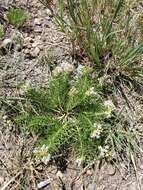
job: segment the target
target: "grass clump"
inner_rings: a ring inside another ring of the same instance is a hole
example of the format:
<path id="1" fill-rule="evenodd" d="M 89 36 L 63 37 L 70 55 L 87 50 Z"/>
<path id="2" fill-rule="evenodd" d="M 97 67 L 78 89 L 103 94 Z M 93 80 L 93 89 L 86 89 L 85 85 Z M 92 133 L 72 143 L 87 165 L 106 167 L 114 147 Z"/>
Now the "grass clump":
<path id="1" fill-rule="evenodd" d="M 18 28 L 23 26 L 24 22 L 25 23 L 27 19 L 27 12 L 26 14 L 25 10 L 18 8 L 12 8 L 7 12 L 7 16 L 9 23 L 16 27 L 18 27 Z"/>
<path id="2" fill-rule="evenodd" d="M 128 7 L 129 1 L 123 0 L 115 1 L 117 0 L 106 0 L 102 1 L 94 0 L 82 0 L 78 1 L 66 0 L 59 0 L 59 13 L 55 13 L 56 18 L 62 30 L 66 32 L 71 38 L 73 42 L 73 49 L 79 48 L 81 53 L 83 56 L 83 61 L 84 63 L 84 58 L 88 58 L 92 65 L 95 69 L 96 74 L 98 78 L 105 78 L 104 82 L 105 84 L 108 78 L 114 87 L 120 91 L 123 85 L 140 88 L 142 84 L 142 67 L 140 63 L 143 56 L 143 43 L 140 43 L 136 38 L 137 35 L 133 33 L 133 16 L 129 5 Z"/>
<path id="3" fill-rule="evenodd" d="M 120 118 L 117 121 L 114 113 L 115 107 L 111 100 L 105 100 L 102 95 L 102 88 L 92 80 L 89 74 L 85 73 L 77 79 L 73 81 L 70 75 L 65 73 L 54 77 L 51 80 L 48 87 L 43 89 L 29 89 L 26 93 L 26 97 L 27 101 L 23 104 L 21 113 L 19 113 L 15 120 L 16 123 L 25 127 L 29 132 L 37 134 L 39 137 L 38 144 L 41 148 L 42 153 L 38 154 L 46 156 L 43 152 L 45 146 L 46 154 L 55 155 L 61 154 L 66 151 L 68 154 L 69 150 L 74 153 L 78 161 L 87 163 L 96 159 L 113 159 L 113 154 L 120 155 L 124 154 L 124 157 L 129 157 L 132 152 L 136 152 L 138 147 L 136 139 L 137 138 L 135 133 L 128 130 L 126 125 L 121 125 Z M 134 142 L 136 146 L 133 145 Z"/>

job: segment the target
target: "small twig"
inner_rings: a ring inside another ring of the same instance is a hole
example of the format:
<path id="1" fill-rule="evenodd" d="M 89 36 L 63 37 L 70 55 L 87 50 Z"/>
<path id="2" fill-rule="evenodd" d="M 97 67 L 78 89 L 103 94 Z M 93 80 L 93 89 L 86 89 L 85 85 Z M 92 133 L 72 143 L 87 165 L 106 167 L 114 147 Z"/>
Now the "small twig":
<path id="1" fill-rule="evenodd" d="M 7 100 L 25 100 L 25 98 L 17 97 L 10 97 L 4 96 L 0 96 L 0 100 L 6 99 Z"/>
<path id="2" fill-rule="evenodd" d="M 21 171 L 19 172 L 12 178 L 11 179 L 11 180 L 6 183 L 1 189 L 0 187 L 0 190 L 5 190 L 14 180 L 15 182 L 15 180 L 21 173 Z"/>

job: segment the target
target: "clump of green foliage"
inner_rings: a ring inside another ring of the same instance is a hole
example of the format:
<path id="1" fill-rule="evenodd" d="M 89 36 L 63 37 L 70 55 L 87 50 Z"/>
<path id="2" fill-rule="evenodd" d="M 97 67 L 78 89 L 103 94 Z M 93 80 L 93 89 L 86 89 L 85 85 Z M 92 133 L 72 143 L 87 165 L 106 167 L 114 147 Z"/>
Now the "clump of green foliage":
<path id="1" fill-rule="evenodd" d="M 130 131 L 127 127 L 121 124 L 120 118 L 116 119 L 114 111 L 115 107 L 111 101 L 105 101 L 102 95 L 102 88 L 92 80 L 89 74 L 85 72 L 84 74 L 80 76 L 75 80 L 71 79 L 71 76 L 67 73 L 56 76 L 52 78 L 47 88 L 29 89 L 26 93 L 26 97 L 27 101 L 23 104 L 21 113 L 15 118 L 15 122 L 21 126 L 22 124 L 30 132 L 39 135 L 38 145 L 46 147 L 46 154 L 56 155 L 63 153 L 63 150 L 74 152 L 79 161 L 88 162 L 95 159 L 104 158 L 112 159 L 113 154 L 117 152 L 117 155 L 124 154 L 125 158 L 130 156 L 132 152 L 137 152 L 138 147 L 135 133 Z M 45 152 L 41 154 L 45 156 Z"/>
<path id="2" fill-rule="evenodd" d="M 4 26 L 0 24 L 0 38 L 1 38 L 5 35 Z"/>
<path id="3" fill-rule="evenodd" d="M 96 74 L 98 78 L 105 78 L 104 83 L 110 80 L 110 84 L 120 91 L 121 91 L 123 86 L 126 85 L 139 88 L 142 84 L 143 71 L 140 62 L 143 56 L 143 43 L 139 43 L 136 39 L 136 34 L 132 33 L 133 24 L 134 24 L 132 20 L 133 16 L 129 5 L 129 1 L 125 0 L 81 0 L 77 1 L 69 0 L 59 0 L 59 12 L 55 14 L 56 19 L 62 30 L 68 34 L 71 38 L 73 42 L 75 50 L 77 46 L 83 55 L 83 63 L 85 58 L 89 57 L 88 58 L 91 63 L 95 69 Z"/>
<path id="4" fill-rule="evenodd" d="M 12 8 L 7 12 L 7 16 L 9 23 L 13 25 L 14 26 L 20 28 L 18 27 L 24 26 L 22 25 L 26 22 L 27 18 L 27 14 L 25 10 L 18 8 Z"/>

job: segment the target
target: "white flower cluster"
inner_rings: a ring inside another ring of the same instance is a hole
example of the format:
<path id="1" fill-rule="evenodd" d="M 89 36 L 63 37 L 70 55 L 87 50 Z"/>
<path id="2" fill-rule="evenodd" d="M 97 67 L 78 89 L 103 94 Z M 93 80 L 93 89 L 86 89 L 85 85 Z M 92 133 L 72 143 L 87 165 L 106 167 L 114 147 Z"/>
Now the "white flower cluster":
<path id="1" fill-rule="evenodd" d="M 84 161 L 84 159 L 82 158 L 77 158 L 76 161 L 77 166 L 79 167 L 83 165 Z"/>
<path id="2" fill-rule="evenodd" d="M 113 100 L 106 100 L 104 103 L 104 105 L 107 109 L 106 114 L 108 119 L 109 118 L 110 118 L 112 113 L 116 108 L 112 101 Z"/>
<path id="3" fill-rule="evenodd" d="M 50 160 L 51 159 L 51 155 L 49 153 L 48 146 L 45 145 L 45 144 L 41 147 L 36 147 L 33 151 L 34 155 L 35 153 L 36 158 L 40 159 L 43 163 L 47 164 Z"/>
<path id="4" fill-rule="evenodd" d="M 31 86 L 29 81 L 26 81 L 22 86 L 21 84 L 19 91 L 20 95 L 24 95 L 25 93 L 30 87 Z"/>
<path id="5" fill-rule="evenodd" d="M 72 64 L 65 61 L 62 62 L 62 63 L 53 70 L 53 75 L 56 76 L 65 72 L 68 72 L 69 73 L 73 71 L 74 70 L 74 66 Z"/>
<path id="6" fill-rule="evenodd" d="M 2 118 L 5 126 L 10 126 L 8 127 L 12 126 L 12 122 L 9 120 L 7 115 L 4 115 Z"/>
<path id="7" fill-rule="evenodd" d="M 73 96 L 78 94 L 78 90 L 73 86 L 70 90 L 68 94 L 70 95 L 68 96 Z"/>
<path id="8" fill-rule="evenodd" d="M 105 158 L 109 157 L 110 153 L 109 155 L 110 150 L 108 145 L 104 146 L 106 147 L 99 146 L 98 149 L 100 153 L 100 155 L 99 153 L 100 158 Z"/>
<path id="9" fill-rule="evenodd" d="M 104 106 L 108 108 L 109 109 L 114 110 L 115 109 L 115 105 L 113 104 L 112 100 L 108 100 L 104 102 Z"/>
<path id="10" fill-rule="evenodd" d="M 87 92 L 86 90 L 86 94 L 85 92 L 86 96 L 97 96 L 98 94 L 95 90 L 94 86 L 93 88 L 92 86 Z"/>
<path id="11" fill-rule="evenodd" d="M 86 67 L 82 65 L 78 65 L 77 70 L 76 69 L 77 73 L 78 76 L 84 75 L 82 74 L 86 71 Z"/>
<path id="12" fill-rule="evenodd" d="M 95 130 L 91 133 L 90 137 L 93 138 L 99 139 L 100 138 L 103 131 L 102 125 L 99 123 L 94 123 Z"/>

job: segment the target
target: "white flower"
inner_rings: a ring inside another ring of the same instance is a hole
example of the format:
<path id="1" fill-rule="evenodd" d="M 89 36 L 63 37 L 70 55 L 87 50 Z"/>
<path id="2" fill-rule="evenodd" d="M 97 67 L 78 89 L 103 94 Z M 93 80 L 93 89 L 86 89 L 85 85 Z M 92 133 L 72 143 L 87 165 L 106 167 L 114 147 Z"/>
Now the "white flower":
<path id="1" fill-rule="evenodd" d="M 94 128 L 101 129 L 102 129 L 102 127 L 101 123 L 95 123 L 93 124 Z"/>
<path id="2" fill-rule="evenodd" d="M 107 110 L 105 113 L 107 118 L 110 118 L 112 114 L 113 110 L 115 110 L 116 107 L 115 106 L 111 100 L 108 100 L 104 102 L 104 106 L 108 109 Z"/>
<path id="3" fill-rule="evenodd" d="M 63 73 L 63 68 L 59 66 L 57 66 L 53 71 L 53 75 L 56 76 L 62 73 Z"/>
<path id="4" fill-rule="evenodd" d="M 28 81 L 26 81 L 25 84 L 23 84 L 20 88 L 19 92 L 22 96 L 30 87 L 30 82 Z"/>
<path id="5" fill-rule="evenodd" d="M 93 138 L 99 139 L 101 136 L 101 134 L 103 131 L 102 125 L 99 123 L 94 123 L 95 130 L 91 133 L 90 137 Z"/>
<path id="6" fill-rule="evenodd" d="M 100 157 L 102 158 L 110 156 L 109 155 L 109 146 L 107 144 L 105 147 L 99 146 L 98 149 L 100 152 Z"/>
<path id="7" fill-rule="evenodd" d="M 82 75 L 84 70 L 86 69 L 86 67 L 82 65 L 79 65 L 77 68 L 77 73 L 78 75 Z"/>
<path id="8" fill-rule="evenodd" d="M 39 149 L 44 152 L 47 151 L 48 151 L 48 146 L 46 146 L 45 144 Z"/>
<path id="9" fill-rule="evenodd" d="M 39 150 L 36 146 L 36 148 L 34 148 L 33 153 L 36 154 L 40 151 Z"/>
<path id="10" fill-rule="evenodd" d="M 106 109 L 112 110 L 112 112 L 115 108 L 115 106 L 112 101 L 113 100 L 107 100 L 104 102 L 104 106 L 108 108 Z"/>
<path id="11" fill-rule="evenodd" d="M 78 166 L 78 167 L 82 166 L 82 165 L 84 161 L 84 159 L 82 158 L 78 158 L 77 157 L 76 162 Z"/>
<path id="12" fill-rule="evenodd" d="M 103 147 L 101 146 L 98 147 L 98 148 L 100 152 L 100 157 L 105 157 L 105 151 Z"/>
<path id="13" fill-rule="evenodd" d="M 78 94 L 78 90 L 74 87 L 72 87 L 69 92 L 69 95 L 72 96 Z"/>
<path id="14" fill-rule="evenodd" d="M 71 72 L 75 69 L 74 68 L 73 64 L 72 64 L 68 62 L 64 61 L 60 64 L 62 65 L 60 65 L 64 72 Z"/>
<path id="15" fill-rule="evenodd" d="M 99 139 L 101 134 L 100 133 L 99 131 L 95 130 L 94 130 L 90 136 L 92 138 L 94 138 Z"/>
<path id="16" fill-rule="evenodd" d="M 49 153 L 48 155 L 43 157 L 41 160 L 45 165 L 47 165 L 51 158 L 51 155 Z"/>
<path id="17" fill-rule="evenodd" d="M 39 155 L 39 157 L 46 156 L 48 152 L 48 148 L 45 144 L 41 147 L 36 147 L 33 151 L 34 154 Z"/>
<path id="18" fill-rule="evenodd" d="M 88 91 L 87 90 L 85 94 L 88 96 L 97 96 L 98 95 L 97 92 L 96 92 L 94 87 L 91 87 Z"/>

